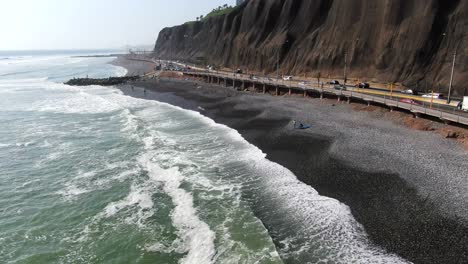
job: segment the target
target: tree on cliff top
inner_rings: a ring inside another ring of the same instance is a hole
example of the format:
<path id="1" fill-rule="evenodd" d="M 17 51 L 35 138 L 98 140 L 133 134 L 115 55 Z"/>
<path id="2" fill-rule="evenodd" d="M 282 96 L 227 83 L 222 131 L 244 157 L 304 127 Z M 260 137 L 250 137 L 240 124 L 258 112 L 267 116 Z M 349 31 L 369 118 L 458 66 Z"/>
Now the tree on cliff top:
<path id="1" fill-rule="evenodd" d="M 230 13 L 231 11 L 235 9 L 235 7 L 231 6 L 227 5 L 229 4 L 225 4 L 222 6 L 218 6 L 220 7 L 215 8 L 203 18 L 206 19 L 212 17 L 218 16 Z"/>

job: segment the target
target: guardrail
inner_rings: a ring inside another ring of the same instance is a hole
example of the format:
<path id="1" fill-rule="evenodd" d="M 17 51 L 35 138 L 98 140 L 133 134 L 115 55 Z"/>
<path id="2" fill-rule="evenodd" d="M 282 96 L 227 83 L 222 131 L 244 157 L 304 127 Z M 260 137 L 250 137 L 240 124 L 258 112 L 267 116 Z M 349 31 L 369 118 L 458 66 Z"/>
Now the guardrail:
<path id="1" fill-rule="evenodd" d="M 340 97 L 354 98 L 368 102 L 372 102 L 382 104 L 393 108 L 393 107 L 407 110 L 413 113 L 417 116 L 421 114 L 438 118 L 444 121 L 448 121 L 464 125 L 468 125 L 468 116 L 465 112 L 457 111 L 454 107 L 452 111 L 445 109 L 441 109 L 440 106 L 432 107 L 432 103 L 428 108 L 427 103 L 422 103 L 421 105 L 414 103 L 402 102 L 393 96 L 378 96 L 366 94 L 358 91 L 350 91 L 343 89 L 336 89 L 331 85 L 324 85 L 324 84 L 316 86 L 309 84 L 300 85 L 294 82 L 268 78 L 264 77 L 259 77 L 253 79 L 240 74 L 221 72 L 191 71 L 189 72 L 185 72 L 186 75 L 194 75 L 219 78 L 227 79 L 235 81 L 253 83 L 303 91 L 307 91 L 316 92 L 322 94 L 331 94 Z"/>

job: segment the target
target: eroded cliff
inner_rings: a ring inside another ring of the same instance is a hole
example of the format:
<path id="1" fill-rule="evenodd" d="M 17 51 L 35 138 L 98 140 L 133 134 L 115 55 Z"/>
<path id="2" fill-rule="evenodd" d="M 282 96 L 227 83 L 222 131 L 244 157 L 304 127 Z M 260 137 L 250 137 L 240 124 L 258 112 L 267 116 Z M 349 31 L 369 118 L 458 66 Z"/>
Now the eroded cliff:
<path id="1" fill-rule="evenodd" d="M 448 89 L 453 53 L 457 51 L 454 88 L 457 95 L 468 94 L 468 90 L 465 85 L 468 81 L 468 0 L 269 0 L 250 0 L 229 14 L 165 29 L 161 31 L 155 46 L 155 51 L 158 57 L 184 60 L 230 67 L 241 67 L 260 72 L 271 73 L 275 71 L 278 54 L 282 73 L 290 74 L 303 74 L 316 75 L 319 71 L 323 77 L 342 78 L 346 57 L 348 62 L 348 78 L 373 80 L 383 82 L 402 82 L 407 86 L 423 90 L 432 88 L 443 91 Z"/>

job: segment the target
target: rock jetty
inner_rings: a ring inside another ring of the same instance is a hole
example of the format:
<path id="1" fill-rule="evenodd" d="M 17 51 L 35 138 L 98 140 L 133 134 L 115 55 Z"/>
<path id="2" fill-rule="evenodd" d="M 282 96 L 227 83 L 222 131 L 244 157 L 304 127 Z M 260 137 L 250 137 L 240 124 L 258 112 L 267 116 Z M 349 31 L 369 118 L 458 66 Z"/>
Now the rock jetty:
<path id="1" fill-rule="evenodd" d="M 123 77 L 119 77 L 99 78 L 75 78 L 68 80 L 70 81 L 65 82 L 66 85 L 77 86 L 102 85 L 100 86 L 112 86 L 121 84 L 125 83 L 129 81 L 134 81 L 138 80 L 141 76 L 127 76 Z"/>

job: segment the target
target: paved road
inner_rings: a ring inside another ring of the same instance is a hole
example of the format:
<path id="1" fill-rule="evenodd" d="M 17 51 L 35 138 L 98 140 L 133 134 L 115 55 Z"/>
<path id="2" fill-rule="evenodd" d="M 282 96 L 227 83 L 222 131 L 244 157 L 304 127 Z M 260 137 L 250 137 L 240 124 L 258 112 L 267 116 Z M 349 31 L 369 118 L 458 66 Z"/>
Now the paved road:
<path id="1" fill-rule="evenodd" d="M 432 99 L 414 95 L 404 94 L 399 91 L 391 92 L 387 90 L 379 88 L 357 88 L 348 84 L 345 90 L 357 93 L 361 93 L 379 97 L 405 101 L 405 99 L 413 100 L 415 105 L 419 105 L 428 108 L 447 112 L 468 117 L 468 113 L 457 108 L 458 101 L 453 101 L 450 105 L 443 99 Z M 170 63 L 183 67 L 189 65 L 192 70 L 221 74 L 225 76 L 241 78 L 247 80 L 266 82 L 271 82 L 282 85 L 287 86 L 309 88 L 313 86 L 321 86 L 322 83 L 306 81 L 298 79 L 299 80 L 284 81 L 286 80 L 268 77 L 254 76 L 247 74 L 239 74 L 227 71 L 211 70 L 195 65 L 178 62 L 162 61 L 167 64 Z M 323 84 L 324 89 L 325 88 L 335 89 L 335 85 Z"/>

